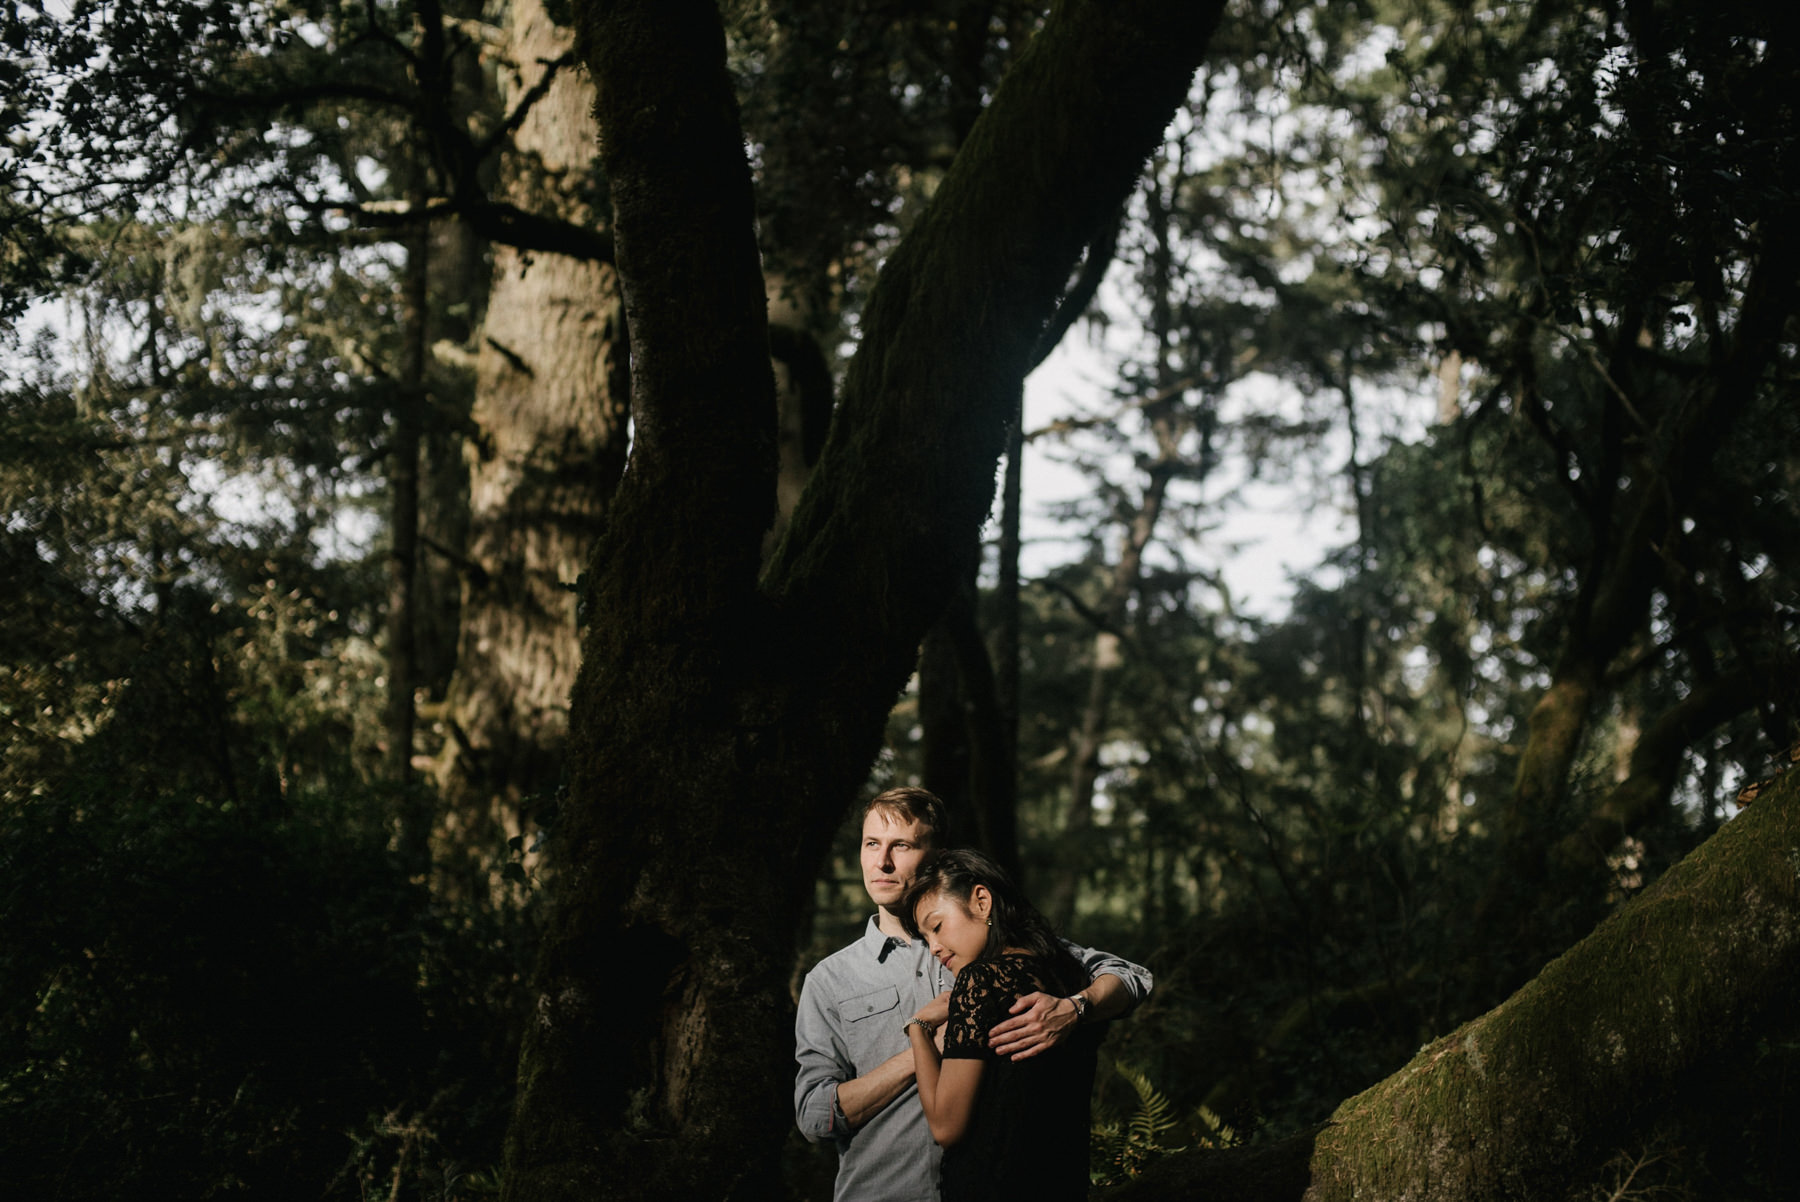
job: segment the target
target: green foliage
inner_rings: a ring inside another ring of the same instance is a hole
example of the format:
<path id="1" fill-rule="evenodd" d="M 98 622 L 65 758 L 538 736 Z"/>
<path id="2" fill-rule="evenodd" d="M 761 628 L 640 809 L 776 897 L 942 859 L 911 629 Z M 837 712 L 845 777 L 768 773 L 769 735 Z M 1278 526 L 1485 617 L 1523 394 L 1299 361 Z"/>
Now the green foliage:
<path id="1" fill-rule="evenodd" d="M 1151 1159 L 1193 1147 L 1224 1149 L 1241 1143 L 1237 1132 L 1205 1105 L 1196 1106 L 1185 1125 L 1169 1098 L 1159 1091 L 1143 1072 L 1118 1061 L 1113 1066 L 1118 1076 L 1130 1086 L 1136 1105 L 1125 1117 L 1110 1112 L 1102 1102 L 1095 1109 L 1090 1141 L 1091 1179 L 1095 1185 L 1117 1184 L 1137 1176 Z M 1171 1146 L 1169 1136 L 1179 1130 L 1187 1139 L 1182 1146 Z"/>
<path id="2" fill-rule="evenodd" d="M 1135 1177 L 1150 1158 L 1181 1149 L 1163 1146 L 1162 1137 L 1177 1125 L 1169 1100 L 1156 1090 L 1145 1075 L 1121 1063 L 1114 1066 L 1117 1072 L 1131 1087 L 1136 1097 L 1136 1106 L 1127 1119 L 1096 1112 L 1091 1133 L 1090 1158 L 1095 1166 L 1089 1175 L 1095 1184 L 1112 1184 Z"/>
<path id="3" fill-rule="evenodd" d="M 14 1187 L 44 1198 L 360 1197 L 372 1182 L 439 1178 L 452 1162 L 495 1157 L 516 1046 L 519 920 L 505 913 L 446 909 L 406 877 L 387 849 L 386 825 L 369 819 L 369 798 L 309 796 L 278 803 L 223 805 L 187 794 L 123 787 L 98 774 L 72 781 L 4 811 L 3 985 L 4 1063 L 0 1065 L 0 1130 Z"/>

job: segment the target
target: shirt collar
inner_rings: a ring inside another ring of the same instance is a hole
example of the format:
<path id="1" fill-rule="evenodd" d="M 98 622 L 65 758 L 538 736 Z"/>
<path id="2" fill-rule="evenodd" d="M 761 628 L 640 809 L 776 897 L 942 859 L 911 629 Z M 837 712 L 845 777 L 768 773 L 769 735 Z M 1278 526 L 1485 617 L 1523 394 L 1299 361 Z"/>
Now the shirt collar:
<path id="1" fill-rule="evenodd" d="M 878 923 L 879 913 L 870 916 L 864 936 L 859 942 L 877 962 L 884 962 L 890 952 L 896 948 L 905 948 L 911 946 L 906 940 L 888 935 L 880 930 Z"/>

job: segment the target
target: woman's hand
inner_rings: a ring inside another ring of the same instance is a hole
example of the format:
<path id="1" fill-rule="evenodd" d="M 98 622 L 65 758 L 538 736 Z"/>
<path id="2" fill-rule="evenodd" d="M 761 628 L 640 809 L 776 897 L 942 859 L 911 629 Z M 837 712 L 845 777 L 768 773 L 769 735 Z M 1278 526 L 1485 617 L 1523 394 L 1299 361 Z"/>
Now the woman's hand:
<path id="1" fill-rule="evenodd" d="M 946 991 L 935 998 L 915 1013 L 913 1018 L 930 1024 L 934 1027 L 940 1027 L 948 1020 L 950 992 Z"/>

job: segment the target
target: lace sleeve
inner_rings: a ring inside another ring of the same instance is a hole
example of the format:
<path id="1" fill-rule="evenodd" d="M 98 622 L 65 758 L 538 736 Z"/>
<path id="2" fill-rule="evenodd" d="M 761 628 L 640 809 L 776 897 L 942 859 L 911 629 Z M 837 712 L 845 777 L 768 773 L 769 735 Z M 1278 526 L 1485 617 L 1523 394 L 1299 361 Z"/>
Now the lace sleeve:
<path id="1" fill-rule="evenodd" d="M 988 1047 L 988 1032 L 1007 1017 L 1018 994 L 1012 973 L 1003 964 L 978 960 L 958 972 L 951 994 L 943 1055 L 945 1059 L 962 1058 L 997 1059 Z"/>

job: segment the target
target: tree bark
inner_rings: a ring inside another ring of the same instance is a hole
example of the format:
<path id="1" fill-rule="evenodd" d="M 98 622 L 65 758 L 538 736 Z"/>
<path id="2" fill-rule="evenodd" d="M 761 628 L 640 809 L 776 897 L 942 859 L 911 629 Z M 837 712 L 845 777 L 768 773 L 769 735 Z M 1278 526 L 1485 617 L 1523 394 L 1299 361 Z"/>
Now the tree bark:
<path id="1" fill-rule="evenodd" d="M 1020 880 L 1023 875 L 1019 852 L 1017 809 L 1019 788 L 1018 749 L 1021 708 L 1021 586 L 1020 565 L 1022 542 L 1023 381 L 1013 401 L 1005 453 L 996 587 L 992 601 L 995 612 L 991 625 L 990 660 L 993 666 L 994 714 L 998 727 L 1000 761 L 993 768 L 996 781 L 1004 787 L 1004 798 L 997 795 L 988 818 L 990 837 L 1001 863 Z"/>
<path id="2" fill-rule="evenodd" d="M 886 264 L 863 317 L 864 336 L 817 469 L 766 568 L 760 541 L 775 512 L 775 402 L 749 183 L 716 6 L 701 0 L 578 5 L 581 51 L 593 75 L 633 357 L 634 451 L 589 570 L 589 619 L 571 721 L 569 802 L 555 836 L 556 899 L 541 948 L 507 1154 L 508 1199 L 770 1197 L 786 1128 L 791 1067 L 790 934 L 827 841 L 878 752 L 885 716 L 912 671 L 918 642 L 975 553 L 1012 404 L 1035 342 L 1083 246 L 1126 193 L 1185 91 L 1220 9 L 1215 3 L 1063 3 L 1024 52 L 927 208 Z"/>
<path id="3" fill-rule="evenodd" d="M 505 855 L 507 838 L 523 833 L 525 799 L 551 794 L 562 777 L 569 699 L 580 658 L 575 587 L 625 462 L 629 365 L 616 272 L 605 262 L 498 247 L 477 371 L 470 456 L 470 522 L 457 667 L 446 709 L 451 728 L 436 770 L 446 812 L 438 835 L 441 855 L 481 878 Z M 573 50 L 573 31 L 554 23 L 539 0 L 512 0 L 507 24 L 513 77 L 506 102 L 510 110 L 536 94 L 516 133 L 503 184 L 506 202 L 573 221 L 594 223 L 596 128 L 592 85 L 578 69 L 554 67 Z"/>
<path id="4" fill-rule="evenodd" d="M 1339 1106 L 1327 1125 L 1284 1143 L 1240 1153 L 1194 1153 L 1159 1162 L 1132 1184 L 1101 1195 L 1112 1202 L 1204 1196 L 1216 1202 L 1377 1198 L 1399 1202 L 1496 1202 L 1566 1196 L 1567 1186 L 1628 1138 L 1637 1122 L 1681 1089 L 1684 1077 L 1728 1058 L 1786 1012 L 1800 975 L 1800 879 L 1793 867 L 1800 836 L 1800 772 L 1789 772 L 1753 805 L 1496 1009 L 1428 1045 L 1401 1071 Z"/>
<path id="5" fill-rule="evenodd" d="M 921 641 L 917 678 L 917 713 L 919 728 L 919 774 L 921 783 L 944 803 L 951 842 L 985 849 L 985 841 L 973 797 L 971 771 L 972 743 L 955 637 L 951 629 L 956 610 L 970 607 L 966 583 Z"/>

